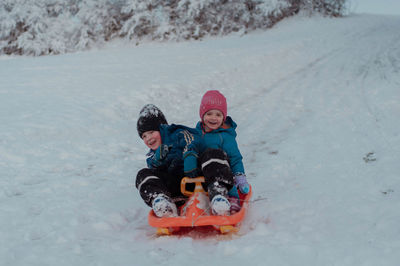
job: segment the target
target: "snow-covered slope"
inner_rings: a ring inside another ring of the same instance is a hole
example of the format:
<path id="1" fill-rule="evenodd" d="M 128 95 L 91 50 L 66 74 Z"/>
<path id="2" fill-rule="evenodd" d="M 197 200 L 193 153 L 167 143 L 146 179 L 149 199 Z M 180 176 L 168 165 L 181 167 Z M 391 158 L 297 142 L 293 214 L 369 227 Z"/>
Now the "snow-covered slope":
<path id="1" fill-rule="evenodd" d="M 151 44 L 129 47 L 116 43 L 104 50 L 49 57 L 0 57 L 0 265 L 85 265 L 240 265 L 250 262 L 254 265 L 398 265 L 400 242 L 400 122 L 400 16 L 361 15 L 337 19 L 297 17 L 285 20 L 269 31 L 198 42 Z M 198 107 L 202 93 L 211 88 L 220 89 L 228 98 L 228 112 L 238 124 L 238 141 L 243 155 L 247 174 L 254 190 L 254 201 L 237 236 L 214 236 L 194 234 L 188 236 L 155 238 L 153 229 L 147 225 L 148 208 L 141 200 L 133 184 L 137 170 L 145 166 L 146 147 L 136 134 L 136 119 L 140 108 L 147 103 L 154 103 L 162 109 L 169 122 L 194 126 L 198 119 Z"/>

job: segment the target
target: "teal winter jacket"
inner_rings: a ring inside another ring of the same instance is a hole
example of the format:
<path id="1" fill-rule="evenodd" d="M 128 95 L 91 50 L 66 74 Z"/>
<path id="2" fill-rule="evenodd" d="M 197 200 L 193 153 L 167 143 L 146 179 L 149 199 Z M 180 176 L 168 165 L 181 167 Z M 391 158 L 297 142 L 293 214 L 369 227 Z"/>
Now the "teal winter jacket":
<path id="1" fill-rule="evenodd" d="M 245 173 L 243 164 L 242 160 L 243 158 L 239 150 L 236 140 L 236 129 L 237 125 L 230 116 L 227 116 L 225 123 L 230 127 L 226 128 L 219 128 L 210 132 L 204 133 L 204 126 L 202 122 L 197 122 L 196 129 L 202 136 L 204 144 L 207 148 L 221 149 L 226 152 L 228 156 L 231 169 L 234 175 L 241 174 Z"/>
<path id="2" fill-rule="evenodd" d="M 197 173 L 197 160 L 198 156 L 203 149 L 201 136 L 195 129 L 180 125 L 171 124 L 171 125 L 162 124 L 160 127 L 160 132 L 162 144 L 157 150 L 149 150 L 147 161 L 148 168 L 156 168 L 167 172 L 176 176 L 189 176 L 194 177 Z"/>

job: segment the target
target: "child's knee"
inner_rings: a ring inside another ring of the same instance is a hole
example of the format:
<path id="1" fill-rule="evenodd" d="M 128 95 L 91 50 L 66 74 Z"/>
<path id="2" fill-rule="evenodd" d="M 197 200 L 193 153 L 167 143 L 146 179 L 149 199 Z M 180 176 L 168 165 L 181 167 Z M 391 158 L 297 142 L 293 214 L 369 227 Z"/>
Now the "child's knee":
<path id="1" fill-rule="evenodd" d="M 219 149 L 213 149 L 209 148 L 202 155 L 200 159 L 201 169 L 206 180 L 206 183 L 211 183 L 216 181 L 224 183 L 230 188 L 233 184 L 233 176 L 232 172 L 230 168 L 228 157 L 224 151 Z"/>
<path id="2" fill-rule="evenodd" d="M 140 187 L 145 183 L 155 179 L 159 179 L 159 177 L 157 177 L 151 169 L 147 168 L 143 168 L 137 173 L 136 180 L 136 187 L 140 192 Z"/>
<path id="3" fill-rule="evenodd" d="M 211 159 L 217 159 L 226 160 L 228 163 L 228 157 L 226 153 L 221 149 L 219 149 L 209 148 L 205 150 L 200 157 L 200 161 L 203 165 L 203 163 L 208 161 Z M 228 165 L 229 167 L 229 164 Z"/>
<path id="4" fill-rule="evenodd" d="M 200 159 L 200 163 L 201 169 L 206 176 L 208 173 L 212 175 L 214 171 L 214 170 L 227 168 L 230 169 L 229 161 L 227 156 L 225 152 L 223 150 L 219 149 L 213 149 L 209 148 L 201 155 Z"/>

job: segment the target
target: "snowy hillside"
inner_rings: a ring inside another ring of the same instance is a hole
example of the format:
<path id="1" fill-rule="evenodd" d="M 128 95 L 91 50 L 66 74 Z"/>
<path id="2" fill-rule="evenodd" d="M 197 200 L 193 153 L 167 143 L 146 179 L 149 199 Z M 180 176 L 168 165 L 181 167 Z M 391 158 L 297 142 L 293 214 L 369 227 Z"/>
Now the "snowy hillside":
<path id="1" fill-rule="evenodd" d="M 375 265 L 398 266 L 400 243 L 400 122 L 400 17 L 363 15 L 337 19 L 296 17 L 283 21 L 269 31 L 194 42 L 147 44 L 129 47 L 115 42 L 105 49 L 65 55 L 34 58 L 0 56 L 0 265 L 56 265 L 61 266 L 124 265 L 242 265 L 249 262 L 253 265 Z M 214 236 L 197 234 L 157 238 L 147 223 L 148 207 L 144 205 L 133 185 L 136 172 L 145 165 L 146 148 L 137 135 L 136 121 L 140 108 L 147 103 L 155 103 L 171 122 L 194 126 L 198 119 L 198 108 L 202 94 L 210 88 L 220 89 L 228 98 L 228 113 L 238 122 L 238 142 L 242 152 L 249 181 L 253 185 L 254 195 L 248 214 L 238 234 L 233 236 Z"/>

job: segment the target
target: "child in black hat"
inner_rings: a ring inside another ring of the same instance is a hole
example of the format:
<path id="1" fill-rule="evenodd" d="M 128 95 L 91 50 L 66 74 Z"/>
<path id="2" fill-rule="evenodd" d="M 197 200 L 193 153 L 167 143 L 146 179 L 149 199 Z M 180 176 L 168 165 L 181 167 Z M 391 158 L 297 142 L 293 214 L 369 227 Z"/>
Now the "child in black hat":
<path id="1" fill-rule="evenodd" d="M 136 180 L 136 186 L 142 198 L 146 204 L 152 207 L 155 214 L 159 217 L 170 217 L 177 216 L 177 208 L 173 198 L 182 198 L 183 196 L 180 191 L 180 184 L 181 180 L 184 176 L 193 177 L 197 176 L 197 159 L 198 155 L 201 151 L 201 138 L 196 130 L 180 125 L 168 125 L 165 117 L 159 108 L 151 104 L 147 104 L 141 109 L 137 123 L 137 130 L 145 145 L 150 148 L 146 162 L 148 167 L 140 170 L 137 175 Z"/>

